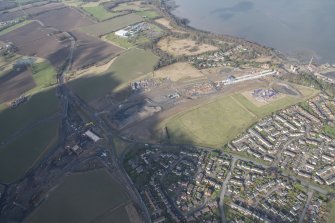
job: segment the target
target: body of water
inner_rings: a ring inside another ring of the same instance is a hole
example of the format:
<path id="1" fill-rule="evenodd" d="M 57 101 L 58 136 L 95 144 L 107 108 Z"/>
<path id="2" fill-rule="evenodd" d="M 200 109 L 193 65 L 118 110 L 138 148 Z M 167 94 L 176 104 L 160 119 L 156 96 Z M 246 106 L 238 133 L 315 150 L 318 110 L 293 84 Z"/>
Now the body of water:
<path id="1" fill-rule="evenodd" d="M 178 7 L 172 12 L 176 17 L 189 19 L 191 27 L 211 32 L 241 37 L 276 49 L 290 55 L 299 56 L 303 56 L 307 59 L 313 55 L 323 63 L 327 63 L 335 64 L 335 0 L 174 0 Z"/>

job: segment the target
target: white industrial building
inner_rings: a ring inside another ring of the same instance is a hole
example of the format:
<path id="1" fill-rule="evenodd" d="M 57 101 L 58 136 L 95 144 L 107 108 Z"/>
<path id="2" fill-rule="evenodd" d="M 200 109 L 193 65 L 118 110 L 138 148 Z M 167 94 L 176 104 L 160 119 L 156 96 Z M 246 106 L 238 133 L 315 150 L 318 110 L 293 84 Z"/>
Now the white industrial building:
<path id="1" fill-rule="evenodd" d="M 100 140 L 100 136 L 99 138 L 96 134 L 89 130 L 88 130 L 83 134 L 85 135 L 93 141 L 96 142 Z"/>

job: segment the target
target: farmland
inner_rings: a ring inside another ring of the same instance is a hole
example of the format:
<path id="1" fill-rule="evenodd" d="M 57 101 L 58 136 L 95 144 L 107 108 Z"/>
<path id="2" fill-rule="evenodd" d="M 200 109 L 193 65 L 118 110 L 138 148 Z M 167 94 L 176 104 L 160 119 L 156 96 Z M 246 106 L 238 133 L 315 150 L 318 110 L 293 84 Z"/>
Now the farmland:
<path id="1" fill-rule="evenodd" d="M 142 11 L 150 9 L 146 4 L 142 4 L 142 2 L 140 1 L 133 1 L 135 2 L 130 2 L 122 3 L 117 6 L 114 9 L 113 7 L 113 11 L 123 11 L 127 10 L 138 11 Z"/>
<path id="2" fill-rule="evenodd" d="M 156 11 L 148 10 L 147 11 L 143 11 L 137 12 L 137 14 L 145 18 L 152 19 L 154 19 L 160 17 L 160 13 L 159 15 Z"/>
<path id="3" fill-rule="evenodd" d="M 73 59 L 72 69 L 76 70 L 85 68 L 89 66 L 94 65 L 98 63 L 102 63 L 107 60 L 113 58 L 120 53 L 121 53 L 122 49 L 114 45 L 110 44 L 95 37 L 89 36 L 85 34 L 76 31 L 72 33 L 78 41 L 76 43 L 76 48 L 74 52 Z"/>
<path id="4" fill-rule="evenodd" d="M 197 43 L 197 42 L 191 39 L 179 39 L 172 37 L 168 37 L 159 41 L 157 45 L 160 49 L 174 56 L 180 56 L 184 55 L 188 56 L 201 54 L 207 52 L 218 50 L 218 48 L 214 46 L 206 44 L 201 43 Z"/>
<path id="5" fill-rule="evenodd" d="M 0 104 L 14 99 L 18 97 L 22 94 L 28 91 L 36 86 L 36 85 L 32 77 L 32 73 L 31 70 L 26 67 L 24 67 L 19 70 L 10 70 L 12 71 L 6 73 L 3 77 L 0 78 Z"/>
<path id="6" fill-rule="evenodd" d="M 6 126 L 6 131 L 0 131 L 0 140 L 1 142 L 16 132 L 37 122 L 42 119 L 49 118 L 58 111 L 58 100 L 55 95 L 56 93 L 55 89 L 47 89 L 49 90 L 42 91 L 36 94 L 32 95 L 28 102 L 22 104 L 15 109 L 8 109 L 10 108 L 5 109 L 0 112 L 0 122 L 2 126 Z"/>
<path id="7" fill-rule="evenodd" d="M 1 31 L 0 30 L 0 35 L 3 35 L 8 33 L 16 29 L 26 25 L 30 23 L 32 21 L 27 20 L 25 21 L 24 21 L 9 27 Z"/>
<path id="8" fill-rule="evenodd" d="M 58 124 L 59 120 L 57 119 L 42 124 L 27 132 L 20 136 L 14 141 L 4 147 L 0 149 L 0 183 L 8 183 L 17 179 L 23 175 L 41 156 L 45 151 L 55 145 L 57 140 L 58 130 Z"/>
<path id="9" fill-rule="evenodd" d="M 83 9 L 91 15 L 100 21 L 103 21 L 122 14 L 124 13 L 120 12 L 113 12 L 107 11 L 102 5 L 99 5 L 95 6 L 83 6 Z"/>
<path id="10" fill-rule="evenodd" d="M 61 3 L 52 3 L 50 4 L 39 4 L 39 6 L 35 6 L 31 4 L 29 5 L 23 6 L 22 9 L 22 11 L 20 7 L 14 8 L 5 13 L 5 12 L 0 13 L 0 21 L 5 21 L 12 20 L 18 18 L 22 18 L 26 16 L 26 14 L 35 15 L 42 13 L 44 13 L 48 11 L 56 9 L 62 8 L 65 6 Z"/>
<path id="11" fill-rule="evenodd" d="M 76 9 L 66 7 L 60 9 L 49 11 L 45 13 L 38 15 L 34 17 L 35 19 L 39 20 L 47 26 L 50 26 L 63 31 L 68 31 L 93 24 L 95 23 L 92 21 L 86 16 L 82 14 Z"/>
<path id="12" fill-rule="evenodd" d="M 125 221 L 121 222 L 129 222 L 129 220 L 125 218 L 125 213 L 119 213 L 129 201 L 129 199 L 119 184 L 111 178 L 105 170 L 97 170 L 80 174 L 75 174 L 66 177 L 64 181 L 55 191 L 51 193 L 49 197 L 27 220 L 27 222 L 41 223 L 44 222 L 56 223 L 61 222 L 91 222 L 99 219 L 99 222 L 108 220 L 111 216 L 110 213 L 115 213 L 114 217 L 122 216 Z"/>
<path id="13" fill-rule="evenodd" d="M 44 61 L 44 62 L 37 63 L 32 65 L 32 76 L 36 85 L 36 87 L 31 91 L 28 93 L 33 93 L 38 92 L 43 89 L 54 85 L 57 83 L 56 75 L 56 71 L 54 70 L 52 66 L 48 61 Z"/>
<path id="14" fill-rule="evenodd" d="M 118 30 L 130 25 L 138 23 L 142 21 L 142 17 L 139 16 L 135 14 L 129 14 L 127 15 L 121 16 L 95 24 L 87 26 L 81 28 L 82 31 L 91 35 L 98 36 L 106 35 L 107 34 Z"/>
<path id="15" fill-rule="evenodd" d="M 16 7 L 17 4 L 15 2 L 1 1 L 0 2 L 0 10 L 4 10 Z"/>
<path id="16" fill-rule="evenodd" d="M 152 52 L 134 48 L 125 52 L 118 57 L 110 67 L 107 71 L 101 74 L 94 74 L 82 76 L 74 80 L 69 83 L 70 87 L 74 89 L 78 94 L 82 98 L 87 101 L 91 101 L 99 97 L 101 97 L 109 93 L 115 92 L 127 86 L 129 82 L 141 76 L 153 71 L 153 67 L 158 61 L 158 57 L 153 54 Z M 138 58 L 143 58 L 139 61 Z M 89 91 L 86 89 L 90 89 Z"/>
<path id="17" fill-rule="evenodd" d="M 22 66 L 18 68 L 5 71 L 0 80 L 0 104 L 6 102 L 10 101 L 17 98 L 23 94 L 27 95 L 38 92 L 43 89 L 51 86 L 57 84 L 56 77 L 56 72 L 48 61 L 37 63 L 30 66 Z"/>
<path id="18" fill-rule="evenodd" d="M 287 106 L 297 103 L 313 96 L 317 92 L 309 88 L 304 88 L 304 95 L 301 97 L 286 96 L 286 97 L 277 101 L 271 102 L 265 105 L 258 107 L 253 104 L 241 94 L 237 93 L 225 96 L 213 102 L 192 109 L 186 112 L 179 114 L 167 121 L 166 125 L 171 141 L 181 143 L 192 143 L 209 146 L 220 147 L 227 143 L 248 128 L 248 127 L 261 118 Z"/>
<path id="19" fill-rule="evenodd" d="M 60 67 L 64 62 L 64 58 L 66 58 L 69 53 L 70 40 L 66 40 L 60 41 L 63 36 L 62 34 L 53 34 L 53 31 L 46 28 L 42 28 L 39 23 L 33 22 L 15 30 L 4 35 L 0 36 L 0 40 L 6 42 L 12 42 L 17 49 L 17 53 L 22 55 L 31 56 L 35 56 L 43 58 L 49 60 L 54 67 Z"/>

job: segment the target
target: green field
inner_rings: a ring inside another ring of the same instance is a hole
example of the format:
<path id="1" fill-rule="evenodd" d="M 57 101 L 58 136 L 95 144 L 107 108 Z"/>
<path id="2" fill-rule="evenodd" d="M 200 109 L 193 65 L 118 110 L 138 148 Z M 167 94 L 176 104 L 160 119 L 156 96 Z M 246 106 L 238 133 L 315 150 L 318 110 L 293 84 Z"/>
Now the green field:
<path id="1" fill-rule="evenodd" d="M 329 125 L 325 125 L 324 128 L 324 130 L 325 134 L 333 138 L 335 137 L 335 127 L 333 127 Z"/>
<path id="2" fill-rule="evenodd" d="M 29 94 L 41 91 L 43 89 L 54 85 L 57 84 L 57 76 L 56 72 L 52 66 L 48 61 L 44 61 L 46 62 L 43 62 L 32 65 L 32 74 L 36 87 L 28 92 L 28 94 Z"/>
<path id="3" fill-rule="evenodd" d="M 70 87 L 82 98 L 87 101 L 91 101 L 112 92 L 117 92 L 127 86 L 133 80 L 153 71 L 154 66 L 158 61 L 159 58 L 150 51 L 134 48 L 126 51 L 117 58 L 108 70 L 108 71 L 102 74 L 98 74 L 84 76 L 74 80 L 69 83 Z"/>
<path id="4" fill-rule="evenodd" d="M 105 9 L 102 5 L 99 5 L 95 6 L 83 6 L 83 9 L 91 15 L 100 21 L 106 20 L 119 15 L 124 14 L 121 12 L 110 12 Z"/>
<path id="5" fill-rule="evenodd" d="M 330 210 L 330 214 L 328 218 L 328 223 L 335 223 L 335 201 L 331 201 L 329 204 L 331 209 Z"/>
<path id="6" fill-rule="evenodd" d="M 1 31 L 0 32 L 0 36 L 8 33 L 23 26 L 28 24 L 33 21 L 25 20 L 25 21 L 18 23 L 5 29 Z"/>
<path id="7" fill-rule="evenodd" d="M 123 3 L 118 5 L 117 7 L 113 8 L 113 11 L 124 11 L 128 10 L 137 11 L 141 11 L 151 9 L 148 6 L 144 5 L 139 5 L 132 2 L 128 2 L 130 3 Z"/>
<path id="8" fill-rule="evenodd" d="M 0 183 L 9 183 L 23 176 L 29 169 L 47 149 L 51 148 L 56 143 L 58 136 L 58 132 L 59 120 L 55 120 L 44 123 L 25 133 L 6 146 L 0 149 Z"/>
<path id="9" fill-rule="evenodd" d="M 122 186 L 111 178 L 105 170 L 96 170 L 89 172 L 67 176 L 62 184 L 50 194 L 48 198 L 27 220 L 27 222 L 42 223 L 48 222 L 49 223 L 73 223 L 78 222 L 82 223 L 89 222 L 112 222 L 110 221 L 106 221 L 106 218 L 110 219 L 112 213 L 116 212 L 115 217 L 119 215 L 124 219 L 124 212 L 120 213 L 119 207 L 124 207 L 124 204 L 129 203 L 129 199 L 124 191 Z M 114 218 L 114 222 L 121 222 Z M 130 221 L 126 219 L 128 221 L 121 221 L 126 223 Z"/>
<path id="10" fill-rule="evenodd" d="M 150 19 L 154 19 L 159 17 L 162 16 L 155 11 L 149 10 L 147 11 L 146 11 L 137 12 L 137 14 L 143 17 Z"/>
<path id="11" fill-rule="evenodd" d="M 197 108 L 175 117 L 166 124 L 170 138 L 174 143 L 191 143 L 215 146 L 217 147 L 226 143 L 248 127 L 258 119 L 247 112 L 234 100 L 232 96 L 227 96 L 216 101 Z"/>
<path id="12" fill-rule="evenodd" d="M 304 97 L 296 97 L 286 96 L 286 97 L 259 107 L 256 106 L 241 94 L 239 93 L 222 97 L 214 102 L 201 106 L 180 114 L 166 121 L 165 121 L 169 136 L 171 141 L 175 143 L 191 143 L 208 146 L 221 147 L 233 139 L 244 131 L 258 120 L 271 113 L 311 97 L 316 91 L 309 88 L 303 88 Z"/>
<path id="13" fill-rule="evenodd" d="M 138 23 L 144 20 L 141 16 L 134 14 L 129 14 L 127 15 L 121 16 L 108 20 L 95 24 L 91 25 L 81 28 L 82 31 L 91 35 L 98 36 L 100 36 L 105 35 L 109 33 L 114 32 L 130 25 Z"/>
<path id="14" fill-rule="evenodd" d="M 59 111 L 59 103 L 57 98 L 55 89 L 47 89 L 49 90 L 42 91 L 38 93 L 33 95 L 27 102 L 22 104 L 14 109 L 7 108 L 0 111 L 0 122 L 2 127 L 0 130 L 0 142 L 4 140 L 8 137 L 13 134 L 17 131 L 42 119 L 49 117 Z"/>
<path id="15" fill-rule="evenodd" d="M 134 44 L 132 43 L 126 38 L 119 37 L 112 33 L 111 33 L 107 35 L 106 38 L 108 40 L 123 48 L 128 49 L 134 46 Z"/>

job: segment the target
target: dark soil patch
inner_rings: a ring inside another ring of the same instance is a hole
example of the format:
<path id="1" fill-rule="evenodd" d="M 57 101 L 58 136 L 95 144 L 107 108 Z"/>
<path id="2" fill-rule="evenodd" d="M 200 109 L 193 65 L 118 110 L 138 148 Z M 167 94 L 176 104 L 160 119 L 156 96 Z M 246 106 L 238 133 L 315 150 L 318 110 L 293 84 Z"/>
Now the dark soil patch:
<path id="1" fill-rule="evenodd" d="M 0 79 L 0 104 L 6 102 L 10 101 L 17 98 L 27 91 L 35 87 L 36 85 L 33 78 L 32 77 L 32 70 L 24 66 L 20 66 L 22 67 L 15 69 L 11 71 Z"/>
<path id="2" fill-rule="evenodd" d="M 83 33 L 79 32 L 73 32 L 70 34 L 74 35 L 77 40 L 76 44 L 76 48 L 74 52 L 73 58 L 72 69 L 76 70 L 86 68 L 93 65 L 102 64 L 118 55 L 118 54 L 122 52 L 122 49 L 116 46 L 101 40 L 95 37 L 89 36 Z"/>
<path id="3" fill-rule="evenodd" d="M 35 19 L 39 20 L 45 24 L 45 26 L 49 26 L 53 27 L 62 31 L 67 31 L 75 29 L 80 27 L 90 25 L 95 23 L 89 19 L 88 16 L 81 14 L 78 10 L 66 7 L 60 9 L 49 11 L 45 13 L 35 16 Z"/>
<path id="4" fill-rule="evenodd" d="M 15 30 L 2 36 L 0 36 L 0 40 L 6 42 L 12 42 L 17 49 L 17 53 L 23 55 L 31 56 L 35 56 L 43 58 L 48 59 L 54 67 L 58 68 L 62 66 L 69 54 L 70 44 L 70 40 L 66 39 L 62 40 L 64 34 L 55 33 L 53 30 L 41 27 L 39 23 L 33 22 L 29 24 Z"/>

